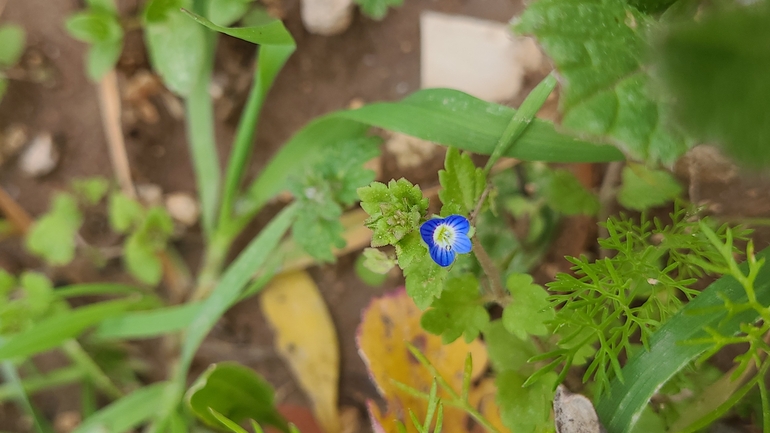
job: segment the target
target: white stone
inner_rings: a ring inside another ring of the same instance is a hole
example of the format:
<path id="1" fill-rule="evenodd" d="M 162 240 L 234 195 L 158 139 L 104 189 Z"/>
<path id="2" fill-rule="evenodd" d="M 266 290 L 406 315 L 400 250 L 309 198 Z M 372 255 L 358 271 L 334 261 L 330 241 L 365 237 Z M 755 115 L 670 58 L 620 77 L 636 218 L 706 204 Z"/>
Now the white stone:
<path id="1" fill-rule="evenodd" d="M 200 208 L 197 201 L 189 193 L 170 193 L 165 199 L 165 205 L 168 212 L 171 217 L 186 226 L 193 226 L 198 220 L 200 213 Z"/>
<path id="2" fill-rule="evenodd" d="M 331 35 L 338 34 L 347 29 L 352 20 L 353 4 L 353 0 L 301 0 L 301 18 L 306 29 L 311 33 L 323 35 Z"/>
<path id="3" fill-rule="evenodd" d="M 163 193 L 162 189 L 159 185 L 148 183 L 138 184 L 136 186 L 137 194 L 139 198 L 145 205 L 150 206 L 160 206 L 163 202 Z"/>
<path id="4" fill-rule="evenodd" d="M 516 96 L 520 90 L 525 73 L 529 70 L 539 69 L 543 57 L 535 42 L 528 38 L 515 37 L 511 34 L 509 25 L 470 17 L 449 15 L 431 11 L 421 13 L 421 88 L 445 87 L 457 89 L 488 101 L 500 102 L 508 100 Z"/>
<path id="5" fill-rule="evenodd" d="M 32 177 L 39 177 L 48 174 L 54 170 L 59 160 L 59 153 L 53 141 L 52 136 L 48 133 L 41 133 L 33 138 L 22 153 L 19 159 L 19 167 L 25 175 Z"/>

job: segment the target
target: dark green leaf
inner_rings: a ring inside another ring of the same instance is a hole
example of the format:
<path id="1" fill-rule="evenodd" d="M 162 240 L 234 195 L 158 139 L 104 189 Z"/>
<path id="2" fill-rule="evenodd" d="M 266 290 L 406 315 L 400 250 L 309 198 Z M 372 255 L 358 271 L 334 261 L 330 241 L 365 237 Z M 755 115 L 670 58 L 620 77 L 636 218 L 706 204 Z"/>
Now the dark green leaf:
<path id="1" fill-rule="evenodd" d="M 25 41 L 25 33 L 23 28 L 19 26 L 10 24 L 0 26 L 0 67 L 9 67 L 16 64 L 24 51 Z M 0 98 L 2 93 L 0 92 Z"/>
<path id="2" fill-rule="evenodd" d="M 255 44 L 264 45 L 286 45 L 295 46 L 295 42 L 291 35 L 283 25 L 281 21 L 265 15 L 262 23 L 252 22 L 250 27 L 236 28 L 229 28 L 220 26 L 213 23 L 207 19 L 201 16 L 188 11 L 184 11 L 196 21 L 212 30 L 220 32 Z"/>
<path id="3" fill-rule="evenodd" d="M 464 334 L 467 343 L 477 338 L 482 329 L 486 327 L 489 321 L 489 315 L 483 305 L 480 294 L 478 282 L 474 276 L 469 273 L 461 277 L 447 280 L 440 297 L 433 302 L 432 308 L 424 313 L 421 319 L 421 324 L 424 329 L 434 334 L 442 336 L 442 343 L 449 344 Z"/>
<path id="4" fill-rule="evenodd" d="M 532 283 L 532 276 L 525 274 L 513 274 L 507 279 L 506 286 L 511 294 L 512 302 L 505 307 L 502 318 L 503 324 L 507 330 L 521 339 L 526 339 L 530 335 L 544 335 L 548 333 L 546 322 L 554 319 L 555 313 L 552 306 L 548 300 L 548 293 L 541 287 Z"/>
<path id="5" fill-rule="evenodd" d="M 748 166 L 763 167 L 770 165 L 770 83 L 766 77 L 770 66 L 770 3 L 758 2 L 753 5 L 707 15 L 696 21 L 672 26 L 660 39 L 657 44 L 660 73 L 667 92 L 676 101 L 677 107 L 675 111 L 692 134 L 702 140 L 720 142 L 729 154 Z"/>
<path id="6" fill-rule="evenodd" d="M 675 199 L 682 193 L 682 188 L 673 175 L 666 171 L 650 169 L 643 165 L 634 164 L 624 167 L 622 174 L 622 186 L 618 194 L 619 203 L 628 209 L 643 210 L 653 207 L 662 205 Z"/>
<path id="7" fill-rule="evenodd" d="M 445 168 L 439 171 L 439 178 L 442 188 L 439 193 L 439 197 L 442 203 L 441 216 L 445 217 L 452 214 L 469 215 L 473 210 L 486 185 L 486 180 L 482 168 L 477 168 L 467 153 L 461 155 L 457 148 L 451 147 L 447 151 L 445 159 Z"/>
<path id="8" fill-rule="evenodd" d="M 408 294 L 419 308 L 423 310 L 430 306 L 436 298 L 441 296 L 445 280 L 449 274 L 449 270 L 438 265 L 430 258 L 427 248 L 422 241 L 420 235 L 417 231 L 412 231 L 396 244 L 396 249 L 399 265 L 403 270 L 406 281 L 405 287 Z"/>
<path id="9" fill-rule="evenodd" d="M 616 144 L 634 159 L 672 163 L 693 143 L 665 122 L 666 107 L 652 95 L 644 62 L 647 48 L 646 36 L 653 24 L 653 20 L 630 6 L 623 0 L 539 0 L 528 7 L 515 28 L 519 32 L 534 35 L 554 62 L 559 73 L 563 76 L 560 106 L 563 113 L 563 126 L 599 137 Z"/>
<path id="10" fill-rule="evenodd" d="M 40 256 L 50 263 L 56 265 L 63 265 L 69 263 L 74 257 L 76 245 L 75 237 L 83 221 L 83 216 L 78 208 L 76 199 L 68 194 L 60 193 L 55 196 L 51 210 L 37 221 L 32 227 L 26 239 L 26 245 L 30 252 Z"/>
<path id="11" fill-rule="evenodd" d="M 320 218 L 310 210 L 304 210 L 297 218 L 292 228 L 292 236 L 296 243 L 302 247 L 305 251 L 316 259 L 322 262 L 334 262 L 336 259 L 331 247 L 342 248 L 347 244 L 342 236 L 344 228 L 338 218 L 343 213 L 340 208 L 336 218 Z"/>
<path id="12" fill-rule="evenodd" d="M 184 4 L 183 0 L 149 0 L 146 4 L 144 11 L 144 19 L 148 24 L 161 22 L 165 20 L 170 12 L 179 10 Z"/>
<path id="13" fill-rule="evenodd" d="M 594 215 L 599 211 L 600 205 L 597 196 L 585 189 L 580 182 L 570 171 L 562 169 L 557 169 L 539 177 L 537 181 L 538 191 L 546 200 L 549 206 L 555 210 L 563 214 L 570 215 L 582 214 L 587 215 Z"/>
<path id="14" fill-rule="evenodd" d="M 186 394 L 186 402 L 195 415 L 207 424 L 214 427 L 220 426 L 219 421 L 210 413 L 209 408 L 213 409 L 227 418 L 237 423 L 250 419 L 275 426 L 284 431 L 288 431 L 288 424 L 278 412 L 274 403 L 274 392 L 270 384 L 251 369 L 234 362 L 222 362 L 211 366 L 199 377 Z"/>

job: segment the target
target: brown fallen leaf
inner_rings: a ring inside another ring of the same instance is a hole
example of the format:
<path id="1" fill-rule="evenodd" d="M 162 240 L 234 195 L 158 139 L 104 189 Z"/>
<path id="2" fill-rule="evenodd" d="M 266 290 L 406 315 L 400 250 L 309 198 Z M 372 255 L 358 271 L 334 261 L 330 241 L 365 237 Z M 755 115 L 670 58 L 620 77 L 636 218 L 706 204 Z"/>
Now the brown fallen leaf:
<path id="1" fill-rule="evenodd" d="M 441 337 L 427 333 L 420 325 L 421 312 L 402 288 L 383 297 L 374 299 L 364 312 L 357 336 L 359 351 L 368 368 L 371 379 L 387 402 L 387 411 L 383 414 L 374 402 L 369 401 L 367 405 L 375 432 L 397 433 L 396 421 L 400 420 L 406 424 L 408 433 L 417 431 L 409 420 L 408 410 L 412 410 L 421 422 L 426 416 L 427 402 L 400 389 L 392 381 L 399 382 L 425 393 L 429 393 L 434 376 L 409 352 L 406 343 L 411 343 L 428 359 L 454 390 L 459 391 L 462 387 L 464 365 L 467 354 L 471 353 L 473 361 L 472 379 L 477 379 L 486 368 L 487 355 L 484 345 L 477 340 L 468 344 L 461 338 L 448 345 L 442 344 Z M 443 433 L 467 432 L 467 414 L 456 408 L 444 404 Z M 443 391 L 439 391 L 439 398 L 446 399 L 450 397 Z"/>
<path id="2" fill-rule="evenodd" d="M 278 275 L 264 291 L 261 301 L 261 309 L 274 331 L 276 348 L 289 365 L 295 378 L 312 403 L 314 416 L 326 433 L 338 433 L 340 428 L 339 415 L 337 407 L 339 375 L 339 352 L 337 336 L 328 310 L 313 279 L 304 270 Z"/>

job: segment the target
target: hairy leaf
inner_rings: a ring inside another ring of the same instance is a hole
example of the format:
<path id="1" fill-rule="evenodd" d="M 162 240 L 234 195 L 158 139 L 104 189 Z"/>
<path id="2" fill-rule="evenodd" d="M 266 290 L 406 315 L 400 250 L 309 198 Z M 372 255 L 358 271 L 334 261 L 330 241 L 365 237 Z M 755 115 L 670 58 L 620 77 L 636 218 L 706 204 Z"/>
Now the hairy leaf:
<path id="1" fill-rule="evenodd" d="M 505 307 L 502 318 L 503 324 L 507 330 L 521 339 L 526 339 L 530 335 L 544 335 L 548 333 L 548 328 L 545 323 L 555 318 L 554 310 L 548 300 L 548 293 L 541 287 L 533 283 L 531 275 L 523 274 L 513 274 L 507 279 L 506 286 L 511 294 L 512 302 Z"/>
<path id="2" fill-rule="evenodd" d="M 441 297 L 433 302 L 432 308 L 424 313 L 421 320 L 422 327 L 429 332 L 442 336 L 442 341 L 446 344 L 451 343 L 463 334 L 466 342 L 470 342 L 477 338 L 481 330 L 485 328 L 489 321 L 489 315 L 483 305 L 480 294 L 478 282 L 474 276 L 469 273 L 461 277 L 447 280 L 445 287 L 441 294 Z"/>
<path id="3" fill-rule="evenodd" d="M 408 234 L 418 229 L 420 221 L 425 215 L 428 205 L 428 199 L 423 197 L 420 187 L 403 178 L 398 180 L 391 180 L 387 186 L 379 182 L 374 182 L 370 186 L 358 188 L 358 194 L 361 199 L 361 206 L 370 216 L 365 223 L 373 231 L 372 240 L 372 247 L 396 244 Z"/>
<path id="4" fill-rule="evenodd" d="M 439 178 L 442 188 L 439 193 L 439 197 L 442 203 L 441 216 L 446 216 L 454 214 L 469 215 L 473 210 L 486 185 L 483 169 L 476 167 L 468 154 L 461 154 L 455 147 L 450 147 L 447 151 L 445 161 L 445 169 L 439 171 Z"/>

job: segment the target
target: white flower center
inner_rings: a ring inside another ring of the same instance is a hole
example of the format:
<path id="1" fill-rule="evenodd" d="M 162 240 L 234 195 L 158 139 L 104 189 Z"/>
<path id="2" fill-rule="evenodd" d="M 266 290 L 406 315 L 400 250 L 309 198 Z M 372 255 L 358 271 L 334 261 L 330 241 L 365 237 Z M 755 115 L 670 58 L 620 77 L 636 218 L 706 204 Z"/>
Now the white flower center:
<path id="1" fill-rule="evenodd" d="M 440 224 L 435 230 L 433 234 L 433 239 L 436 244 L 444 249 L 449 250 L 454 243 L 456 235 L 456 233 L 454 229 L 445 224 Z"/>

